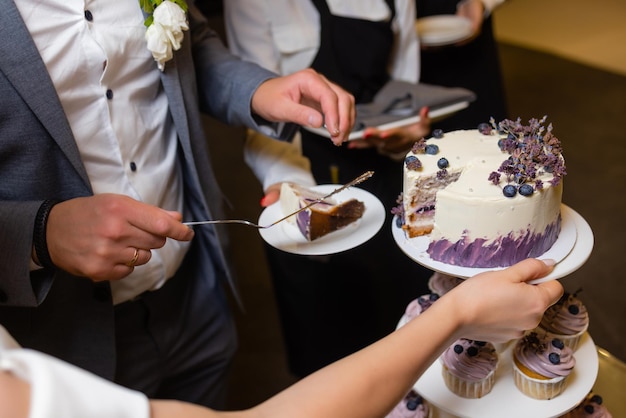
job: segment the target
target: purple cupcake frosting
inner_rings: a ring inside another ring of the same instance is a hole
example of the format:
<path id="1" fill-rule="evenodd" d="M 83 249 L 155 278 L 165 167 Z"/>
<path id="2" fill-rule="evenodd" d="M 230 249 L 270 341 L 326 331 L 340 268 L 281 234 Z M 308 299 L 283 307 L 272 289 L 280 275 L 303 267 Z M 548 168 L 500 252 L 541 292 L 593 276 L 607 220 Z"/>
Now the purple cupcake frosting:
<path id="1" fill-rule="evenodd" d="M 429 418 L 429 405 L 418 393 L 413 390 L 411 390 L 397 406 L 388 414 L 386 418 Z"/>
<path id="2" fill-rule="evenodd" d="M 442 355 L 441 359 L 443 363 L 447 368 L 449 372 L 463 380 L 476 381 L 482 380 L 495 370 L 498 362 L 498 357 L 494 346 L 490 343 L 464 339 L 459 339 L 447 349 Z"/>
<path id="3" fill-rule="evenodd" d="M 602 397 L 596 394 L 591 393 L 574 409 L 561 417 L 564 418 L 612 418 L 612 415 L 604 405 Z"/>
<path id="4" fill-rule="evenodd" d="M 438 272 L 434 272 L 430 278 L 428 284 L 429 288 L 432 292 L 442 296 L 449 291 L 461 283 L 463 279 Z"/>
<path id="5" fill-rule="evenodd" d="M 568 376 L 575 365 L 575 359 L 573 355 L 573 351 L 568 347 L 564 346 L 563 342 L 557 338 L 553 338 L 544 336 L 540 337 L 537 333 L 531 332 L 518 341 L 514 349 L 514 355 L 516 360 L 524 366 L 536 373 L 549 379 Z"/>
<path id="6" fill-rule="evenodd" d="M 407 320 L 411 320 L 419 315 L 431 306 L 439 297 L 437 294 L 432 293 L 420 296 L 409 303 L 406 308 L 405 313 Z"/>
<path id="7" fill-rule="evenodd" d="M 577 334 L 587 329 L 589 322 L 589 318 L 587 309 L 580 299 L 577 298 L 576 294 L 565 293 L 557 303 L 552 306 L 545 312 L 540 324 L 540 327 L 544 330 L 554 334 L 569 335 Z"/>

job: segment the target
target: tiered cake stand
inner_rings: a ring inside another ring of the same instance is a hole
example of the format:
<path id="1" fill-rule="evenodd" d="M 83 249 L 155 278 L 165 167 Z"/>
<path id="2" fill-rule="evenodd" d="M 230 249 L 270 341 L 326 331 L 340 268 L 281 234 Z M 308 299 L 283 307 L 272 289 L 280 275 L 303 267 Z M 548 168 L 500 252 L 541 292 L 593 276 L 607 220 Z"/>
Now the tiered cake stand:
<path id="1" fill-rule="evenodd" d="M 414 389 L 435 407 L 434 418 L 466 417 L 471 418 L 525 418 L 529 417 L 540 418 L 558 417 L 575 407 L 587 394 L 592 388 L 598 374 L 598 357 L 596 347 L 591 337 L 587 332 L 583 337 L 575 353 L 576 365 L 568 380 L 566 389 L 563 393 L 551 400 L 536 400 L 523 394 L 516 388 L 513 380 L 511 352 L 514 342 L 499 347 L 499 364 L 496 374 L 496 381 L 491 392 L 481 399 L 465 399 L 454 394 L 446 387 L 441 374 L 441 364 L 436 360 L 415 384 Z M 585 263 L 591 253 L 593 246 L 593 234 L 587 222 L 577 213 L 566 205 L 562 205 L 562 230 L 558 240 L 549 251 L 540 258 L 552 258 L 558 262 L 551 274 L 533 282 L 538 283 L 543 281 L 562 278 L 575 271 Z M 393 221 L 392 233 L 396 242 L 405 254 L 417 262 L 435 271 L 462 278 L 469 278 L 481 272 L 496 269 L 482 269 L 466 268 L 444 264 L 431 259 L 426 252 L 429 237 L 408 238 L 403 230 Z M 403 325 L 406 320 L 403 316 L 400 321 L 399 326 Z"/>

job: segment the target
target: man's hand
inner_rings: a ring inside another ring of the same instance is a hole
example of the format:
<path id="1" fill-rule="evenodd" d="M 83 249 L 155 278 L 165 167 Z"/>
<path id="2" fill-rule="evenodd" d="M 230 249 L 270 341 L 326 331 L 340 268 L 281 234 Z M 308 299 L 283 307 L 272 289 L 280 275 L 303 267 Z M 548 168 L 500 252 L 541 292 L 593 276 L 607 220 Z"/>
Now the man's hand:
<path id="1" fill-rule="evenodd" d="M 126 196 L 113 194 L 101 194 L 95 196 L 72 199 L 55 205 L 50 212 L 47 227 L 47 244 L 52 261 L 58 267 L 72 274 L 89 278 L 94 281 L 117 280 L 125 277 L 132 272 L 135 266 L 147 263 L 151 257 L 151 249 L 163 247 L 167 237 L 182 241 L 190 241 L 194 234 L 193 230 L 181 223 L 182 216 L 179 212 L 168 211 L 135 200 Z"/>
<path id="2" fill-rule="evenodd" d="M 356 115 L 354 97 L 335 84 L 328 81 L 325 77 L 311 69 L 306 69 L 290 75 L 271 79 L 261 84 L 252 98 L 252 111 L 270 122 L 292 122 L 304 126 L 318 128 L 325 126 L 329 133 L 333 142 L 338 145 L 345 141 L 353 127 Z"/>

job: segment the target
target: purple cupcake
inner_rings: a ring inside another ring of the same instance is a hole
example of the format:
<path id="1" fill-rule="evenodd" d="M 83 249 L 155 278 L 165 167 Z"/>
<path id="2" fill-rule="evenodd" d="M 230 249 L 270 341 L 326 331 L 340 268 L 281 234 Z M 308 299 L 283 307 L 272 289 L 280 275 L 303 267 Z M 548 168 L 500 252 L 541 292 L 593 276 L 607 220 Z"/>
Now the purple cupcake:
<path id="1" fill-rule="evenodd" d="M 545 334 L 540 336 L 534 331 L 519 339 L 513 350 L 513 358 L 514 380 L 516 386 L 521 392 L 530 397 L 543 400 L 553 398 L 562 393 L 565 388 L 566 382 L 575 365 L 575 360 L 572 349 L 564 345 L 563 341 Z"/>
<path id="2" fill-rule="evenodd" d="M 561 340 L 567 346 L 575 351 L 579 344 L 582 335 L 587 331 L 589 323 L 589 315 L 586 307 L 578 297 L 577 292 L 573 294 L 565 293 L 556 304 L 547 309 L 537 329 L 538 334 L 547 333 L 553 337 Z"/>
<path id="3" fill-rule="evenodd" d="M 418 316 L 432 305 L 440 297 L 436 294 L 432 293 L 420 296 L 410 302 L 407 306 L 405 310 L 405 316 L 407 322 L 414 318 Z"/>
<path id="4" fill-rule="evenodd" d="M 562 418 L 612 418 L 612 415 L 603 403 L 602 397 L 596 394 L 589 393 L 587 397 L 578 405 L 572 410 L 560 417 Z"/>
<path id="5" fill-rule="evenodd" d="M 442 374 L 446 385 L 452 392 L 461 397 L 473 399 L 483 397 L 491 391 L 495 380 L 495 373 L 498 363 L 498 355 L 492 343 L 463 339 L 459 339 L 447 349 L 440 358 L 442 365 Z"/>
<path id="6" fill-rule="evenodd" d="M 427 418 L 431 417 L 431 409 L 429 405 L 418 393 L 413 390 L 411 390 L 400 402 L 385 418 Z"/>

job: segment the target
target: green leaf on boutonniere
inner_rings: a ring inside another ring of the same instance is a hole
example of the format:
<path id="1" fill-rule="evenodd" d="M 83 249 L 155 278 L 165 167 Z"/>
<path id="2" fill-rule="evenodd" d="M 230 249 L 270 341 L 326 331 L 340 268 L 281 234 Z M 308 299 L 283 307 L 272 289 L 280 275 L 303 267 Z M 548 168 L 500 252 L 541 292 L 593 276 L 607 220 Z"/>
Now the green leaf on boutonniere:
<path id="1" fill-rule="evenodd" d="M 188 7 L 186 1 L 184 0 L 172 0 L 175 4 L 179 5 L 181 8 L 185 13 L 188 11 Z"/>
<path id="2" fill-rule="evenodd" d="M 144 21 L 144 26 L 149 27 L 153 22 L 153 17 L 154 9 L 160 5 L 164 1 L 170 1 L 175 4 L 177 4 L 186 14 L 188 10 L 188 6 L 185 0 L 139 0 L 140 6 L 144 12 L 148 15 Z"/>
<path id="3" fill-rule="evenodd" d="M 140 6 L 144 12 L 148 14 L 152 14 L 154 10 L 153 2 L 150 0 L 139 0 Z"/>
<path id="4" fill-rule="evenodd" d="M 148 27 L 153 24 L 154 19 L 152 14 L 150 14 L 144 21 L 144 26 Z"/>

